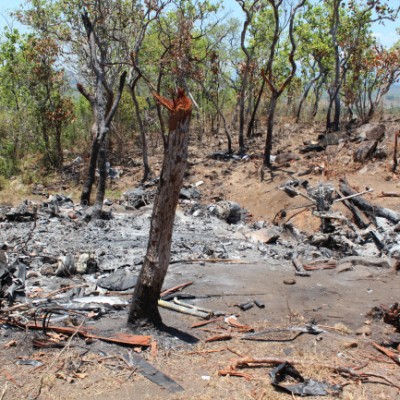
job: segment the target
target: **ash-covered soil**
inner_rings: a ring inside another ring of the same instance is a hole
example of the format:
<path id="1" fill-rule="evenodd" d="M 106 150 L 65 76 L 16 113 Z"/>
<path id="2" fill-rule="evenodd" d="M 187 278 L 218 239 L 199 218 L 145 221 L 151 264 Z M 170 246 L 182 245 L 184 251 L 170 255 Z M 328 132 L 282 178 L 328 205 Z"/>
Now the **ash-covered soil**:
<path id="1" fill-rule="evenodd" d="M 379 146 L 388 148 L 386 159 L 372 158 L 356 164 L 351 157 L 357 145 L 352 142 L 344 147 L 339 143 L 321 153 L 302 154 L 298 151 L 300 138 L 304 141 L 314 133 L 305 129 L 294 142 L 293 135 L 280 141 L 278 148 L 296 153 L 297 159 L 288 161 L 271 174 L 260 172 L 261 161 L 256 150 L 244 158 L 215 159 L 206 156 L 218 148 L 192 148 L 186 187 L 200 192 L 200 198 L 188 193 L 181 200 L 176 219 L 170 265 L 164 285 L 165 289 L 187 282 L 194 282 L 182 291 L 186 304 L 216 312 L 217 321 L 193 328 L 202 319 L 161 308 L 163 322 L 173 329 L 168 332 L 145 331 L 136 333 L 151 334 L 153 345 L 149 347 L 129 347 L 75 336 L 70 340 L 60 333 L 22 330 L 12 325 L 12 321 L 28 322 L 36 319 L 42 325 L 44 315 L 51 310 L 49 325 L 90 328 L 97 336 L 110 337 L 118 333 L 133 333 L 126 322 L 131 293 L 145 253 L 151 215 L 151 204 L 135 209 L 137 197 L 115 199 L 105 209 L 110 219 L 90 221 L 87 210 L 69 201 L 65 194 L 43 199 L 33 197 L 20 207 L 2 206 L 0 213 L 0 241 L 3 276 L 13 266 L 14 291 L 12 305 L 4 292 L 0 312 L 1 398 L 124 399 L 168 398 L 173 399 L 285 399 L 293 396 L 278 391 L 271 385 L 268 373 L 273 367 L 237 369 L 248 377 L 218 376 L 240 357 L 275 357 L 287 360 L 302 360 L 298 368 L 305 377 L 343 385 L 339 399 L 396 399 L 399 395 L 399 368 L 394 360 L 377 350 L 373 343 L 384 346 L 397 341 L 396 329 L 370 310 L 398 302 L 399 279 L 396 269 L 397 224 L 382 217 L 367 215 L 370 225 L 363 229 L 356 226 L 351 212 L 340 201 L 329 206 L 329 227 L 324 226 L 316 205 L 304 207 L 310 203 L 308 188 L 325 187 L 339 188 L 338 178 L 345 178 L 355 191 L 364 191 L 366 186 L 375 190 L 362 196 L 373 204 L 400 212 L 399 199 L 380 195 L 399 192 L 397 176 L 390 172 L 391 133 L 394 128 L 390 125 Z M 185 391 L 172 394 L 146 378 L 122 358 L 131 352 L 139 354 L 178 383 Z M 113 185 L 124 191 L 133 187 L 138 172 L 128 171 L 124 177 Z M 352 368 L 365 376 L 342 376 L 328 367 L 337 365 Z M 36 339 L 46 339 L 61 347 L 51 348 L 34 346 Z M 318 326 L 322 333 L 303 332 L 310 324 Z M 290 196 L 284 188 L 288 185 L 304 195 Z M 292 260 L 298 260 L 307 270 L 296 271 Z M 3 290 L 8 289 L 12 283 L 2 280 Z M 246 303 L 252 306 L 246 311 L 237 306 Z M 225 341 L 206 341 L 224 335 Z M 23 283 L 15 276 L 25 271 Z M 249 329 L 259 334 L 249 340 Z M 235 315 L 237 324 L 224 318 Z M 397 354 L 393 347 L 383 347 Z M 20 363 L 29 360 L 33 366 Z M 328 262 L 335 267 L 325 269 Z"/>

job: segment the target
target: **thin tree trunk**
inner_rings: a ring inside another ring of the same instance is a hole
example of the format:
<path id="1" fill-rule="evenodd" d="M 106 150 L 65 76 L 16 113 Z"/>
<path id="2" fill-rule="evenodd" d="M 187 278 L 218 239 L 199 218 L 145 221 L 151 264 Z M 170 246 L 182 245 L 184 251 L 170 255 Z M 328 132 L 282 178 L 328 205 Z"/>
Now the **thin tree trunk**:
<path id="1" fill-rule="evenodd" d="M 229 155 L 233 154 L 232 143 L 231 135 L 230 134 L 227 126 L 227 122 L 225 117 L 219 105 L 210 94 L 207 90 L 203 82 L 199 80 L 199 83 L 204 92 L 207 96 L 208 98 L 214 106 L 218 114 L 221 118 L 223 122 L 225 134 L 227 138 L 228 144 L 228 153 Z"/>
<path id="2" fill-rule="evenodd" d="M 61 139 L 61 126 L 57 127 L 56 128 L 56 132 L 55 143 L 56 153 L 57 161 L 56 159 L 57 165 L 57 169 L 60 170 L 62 169 L 63 163 L 63 155 Z"/>
<path id="3" fill-rule="evenodd" d="M 252 112 L 250 120 L 248 124 L 247 137 L 250 138 L 253 134 L 255 120 L 259 105 L 261 101 L 262 95 L 265 88 L 265 83 L 267 82 L 263 78 L 262 83 L 262 84 L 258 93 L 258 95 Z"/>
<path id="4" fill-rule="evenodd" d="M 326 128 L 327 132 L 330 132 L 331 130 L 332 125 L 331 118 L 332 111 L 333 105 L 333 99 L 330 99 L 327 110 L 326 119 Z"/>
<path id="5" fill-rule="evenodd" d="M 320 79 L 321 75 L 321 72 L 318 76 L 311 80 L 307 86 L 299 103 L 296 114 L 296 122 L 297 124 L 300 120 L 301 113 L 303 105 L 308 96 L 311 89 L 316 82 Z"/>
<path id="6" fill-rule="evenodd" d="M 136 94 L 135 88 L 138 81 L 140 78 L 139 76 L 129 87 L 134 105 L 136 115 L 137 123 L 138 123 L 141 136 L 142 148 L 142 153 L 143 165 L 144 171 L 142 181 L 143 182 L 147 181 L 148 178 L 151 173 L 151 171 L 148 160 L 148 150 L 147 139 L 145 129 L 141 115 L 139 105 Z"/>
<path id="7" fill-rule="evenodd" d="M 335 59 L 334 74 L 334 78 L 333 85 L 331 89 L 330 102 L 330 107 L 331 109 L 327 117 L 327 125 L 326 127 L 327 131 L 335 132 L 340 129 L 340 115 L 341 109 L 339 88 L 340 84 L 340 75 L 341 71 L 340 60 L 340 54 L 338 41 L 337 37 L 339 24 L 340 24 L 340 16 L 339 9 L 341 5 L 342 0 L 335 0 L 333 4 L 332 27 L 331 25 L 332 44 L 334 49 Z M 331 117 L 331 111 L 334 105 L 333 123 Z"/>
<path id="8" fill-rule="evenodd" d="M 90 205 L 90 200 L 92 188 L 95 180 L 95 176 L 98 154 L 100 146 L 95 134 L 92 143 L 89 163 L 88 174 L 86 179 L 84 183 L 81 195 L 80 202 L 81 205 Z"/>
<path id="9" fill-rule="evenodd" d="M 134 293 L 128 319 L 129 323 L 137 324 L 143 321 L 156 325 L 161 324 L 161 318 L 158 308 L 158 300 L 169 264 L 174 220 L 180 191 L 182 185 L 184 173 L 186 169 L 188 153 L 189 127 L 191 111 L 191 101 L 180 91 L 175 102 L 156 96 L 162 104 L 170 110 L 169 126 L 170 130 L 166 145 L 158 190 L 154 203 L 147 251 Z"/>
<path id="10" fill-rule="evenodd" d="M 396 173 L 397 168 L 398 164 L 397 153 L 398 143 L 398 139 L 399 133 L 397 132 L 395 133 L 394 142 L 394 147 L 393 160 L 393 164 L 391 172 Z"/>
<path id="11" fill-rule="evenodd" d="M 107 140 L 105 137 L 101 142 L 99 147 L 98 156 L 98 162 L 97 162 L 99 174 L 96 196 L 94 207 L 95 210 L 92 216 L 93 219 L 97 219 L 101 218 L 103 202 L 104 202 L 106 185 L 107 175 L 107 170 L 106 166 L 107 158 Z"/>
<path id="12" fill-rule="evenodd" d="M 274 121 L 275 113 L 277 102 L 278 97 L 276 92 L 273 92 L 270 102 L 268 115 L 267 132 L 264 153 L 264 166 L 270 168 L 272 167 L 271 160 L 272 141 L 273 135 Z"/>
<path id="13" fill-rule="evenodd" d="M 245 95 L 247 86 L 248 76 L 248 66 L 249 60 L 246 64 L 243 77 L 241 91 L 240 90 L 239 107 L 239 145 L 240 151 L 242 154 L 245 150 L 244 134 L 245 114 Z"/>
<path id="14" fill-rule="evenodd" d="M 160 131 L 163 142 L 164 148 L 166 147 L 166 140 L 167 142 L 166 135 L 166 131 L 164 119 L 162 113 L 160 104 L 157 101 L 156 105 L 157 113 L 159 119 L 160 125 Z M 160 93 L 163 74 L 163 70 L 161 67 L 160 69 L 157 82 L 157 93 Z"/>
<path id="15" fill-rule="evenodd" d="M 317 115 L 319 110 L 319 104 L 321 96 L 321 89 L 324 83 L 324 81 L 321 81 L 316 87 L 314 93 L 315 97 L 315 101 L 313 106 L 312 117 L 314 120 Z"/>

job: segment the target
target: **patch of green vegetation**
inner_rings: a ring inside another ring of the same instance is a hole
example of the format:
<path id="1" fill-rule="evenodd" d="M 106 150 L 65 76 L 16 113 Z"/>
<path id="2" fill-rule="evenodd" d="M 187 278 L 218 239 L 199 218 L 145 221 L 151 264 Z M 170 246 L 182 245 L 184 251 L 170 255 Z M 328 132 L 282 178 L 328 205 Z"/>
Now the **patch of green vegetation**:
<path id="1" fill-rule="evenodd" d="M 113 199 L 120 199 L 122 196 L 122 190 L 109 188 L 110 189 L 106 189 L 105 193 L 105 197 L 112 200 Z"/>
<path id="2" fill-rule="evenodd" d="M 5 190 L 8 186 L 9 182 L 8 179 L 1 175 L 0 176 L 0 191 Z"/>

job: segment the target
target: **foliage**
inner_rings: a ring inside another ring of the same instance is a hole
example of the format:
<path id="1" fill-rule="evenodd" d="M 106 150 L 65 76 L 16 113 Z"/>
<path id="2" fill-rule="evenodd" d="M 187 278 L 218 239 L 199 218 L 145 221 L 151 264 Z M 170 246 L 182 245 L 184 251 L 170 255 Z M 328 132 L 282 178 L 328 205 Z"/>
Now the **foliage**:
<path id="1" fill-rule="evenodd" d="M 59 59 L 59 48 L 55 42 L 47 38 L 37 36 L 33 34 L 25 35 L 20 35 L 18 31 L 6 30 L 2 36 L 0 48 L 0 72 L 1 112 L 0 117 L 3 121 L 1 134 L 0 163 L 0 173 L 9 176 L 17 170 L 19 159 L 27 152 L 40 152 L 47 167 L 58 169 L 62 166 L 63 155 L 61 139 L 63 128 L 72 121 L 72 104 L 70 98 L 64 94 L 67 88 L 63 70 L 57 66 Z"/>
<path id="2" fill-rule="evenodd" d="M 22 34 L 15 30 L 5 29 L 0 38 L 0 174 L 9 177 L 17 172 L 23 155 L 39 155 L 46 168 L 61 169 L 65 149 L 87 156 L 93 136 L 91 129 L 94 119 L 91 105 L 76 91 L 75 82 L 81 83 L 88 93 L 95 93 L 96 81 L 91 64 L 87 34 L 81 16 L 87 10 L 101 44 L 100 49 L 106 83 L 103 89 L 107 96 L 116 89 L 122 70 L 128 70 L 130 83 L 137 75 L 130 56 L 132 52 L 144 78 L 137 82 L 135 89 L 139 112 L 143 119 L 147 133 L 158 132 L 162 123 L 151 91 L 156 90 L 165 94 L 179 85 L 186 88 L 196 102 L 192 126 L 200 138 L 208 129 L 217 135 L 224 121 L 226 132 L 238 130 L 239 98 L 243 98 L 243 117 L 247 123 L 253 110 L 270 121 L 271 101 L 275 90 L 281 92 L 273 102 L 279 112 L 296 113 L 298 118 L 314 118 L 320 101 L 328 97 L 327 118 L 331 123 L 343 118 L 343 106 L 351 116 L 366 121 L 372 118 L 384 95 L 399 78 L 399 44 L 391 49 L 383 48 L 372 34 L 373 23 L 397 18 L 398 7 L 392 9 L 388 0 L 343 0 L 305 1 L 293 21 L 293 41 L 296 45 L 294 52 L 289 31 L 290 15 L 298 1 L 280 0 L 236 0 L 242 11 L 240 19 L 226 18 L 222 2 L 205 0 L 97 0 L 89 3 L 78 0 L 30 0 L 13 14 L 31 30 L 31 34 Z M 140 144 L 139 126 L 129 93 L 124 93 L 111 128 L 115 132 L 120 148 L 127 153 L 132 147 L 123 143 Z M 252 12 L 242 44 L 241 39 L 246 9 Z M 300 112 L 307 104 L 313 113 Z M 262 79 L 262 68 L 269 84 Z"/>

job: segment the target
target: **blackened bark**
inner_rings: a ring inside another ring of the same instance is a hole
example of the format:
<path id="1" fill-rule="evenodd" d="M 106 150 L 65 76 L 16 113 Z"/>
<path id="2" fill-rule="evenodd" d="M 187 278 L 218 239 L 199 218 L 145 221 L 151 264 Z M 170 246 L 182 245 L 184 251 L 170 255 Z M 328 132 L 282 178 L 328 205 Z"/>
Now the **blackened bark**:
<path id="1" fill-rule="evenodd" d="M 272 168 L 271 159 L 272 142 L 273 134 L 274 121 L 275 113 L 278 97 L 277 93 L 273 93 L 270 102 L 268 115 L 267 132 L 265 145 L 264 152 L 264 166 L 269 167 L 267 168 Z"/>
<path id="2" fill-rule="evenodd" d="M 98 166 L 99 176 L 97 188 L 96 198 L 94 206 L 95 211 L 92 215 L 92 219 L 97 219 L 101 218 L 102 214 L 102 208 L 105 195 L 107 175 L 107 170 L 106 166 L 107 158 L 107 141 L 105 137 L 100 143 L 98 154 L 98 160 L 97 164 Z"/>
<path id="3" fill-rule="evenodd" d="M 295 75 L 297 67 L 294 57 L 296 52 L 297 46 L 294 37 L 294 23 L 296 14 L 299 9 L 304 6 L 306 0 L 299 0 L 296 6 L 294 6 L 290 14 L 288 31 L 291 47 L 288 57 L 291 67 L 290 71 L 278 89 L 273 82 L 273 74 L 274 52 L 271 50 L 270 58 L 269 59 L 266 70 L 261 70 L 261 74 L 271 91 L 271 98 L 268 113 L 267 135 L 265 144 L 263 165 L 271 169 L 272 165 L 270 160 L 271 154 L 275 112 L 278 100 Z M 279 8 L 283 2 L 276 3 L 272 0 L 268 0 L 273 8 L 275 24 L 275 30 L 272 48 L 273 50 L 279 39 L 280 23 Z"/>
<path id="4" fill-rule="evenodd" d="M 315 119 L 316 115 L 317 116 L 319 109 L 319 104 L 321 96 L 321 91 L 322 87 L 325 82 L 325 78 L 316 85 L 316 86 L 314 90 L 315 101 L 313 106 L 312 115 L 312 119 Z"/>
<path id="5" fill-rule="evenodd" d="M 398 134 L 396 131 L 394 138 L 394 148 L 393 159 L 393 163 L 391 171 L 394 173 L 396 173 L 397 168 L 398 164 L 397 154 L 398 142 L 398 138 L 400 131 Z"/>
<path id="6" fill-rule="evenodd" d="M 81 195 L 81 205 L 89 205 L 90 199 L 93 184 L 95 180 L 96 165 L 98 158 L 98 153 L 101 149 L 102 153 L 100 159 L 99 171 L 100 175 L 98 190 L 96 196 L 96 216 L 101 215 L 101 211 L 104 198 L 106 181 L 107 175 L 105 165 L 107 157 L 106 141 L 108 131 L 120 101 L 126 78 L 126 70 L 121 74 L 116 98 L 114 100 L 114 93 L 107 79 L 106 64 L 106 49 L 107 43 L 100 40 L 95 31 L 92 23 L 86 10 L 81 16 L 86 31 L 89 50 L 90 66 L 95 76 L 94 93 L 90 93 L 80 84 L 77 85 L 79 91 L 90 103 L 94 117 L 92 129 L 93 138 L 88 173 L 87 178 L 84 184 Z"/>
<path id="7" fill-rule="evenodd" d="M 332 14 L 332 23 L 331 28 L 332 44 L 334 51 L 335 59 L 334 74 L 334 78 L 332 86 L 329 92 L 330 97 L 329 102 L 326 125 L 326 130 L 329 132 L 337 132 L 340 128 L 340 119 L 341 107 L 339 90 L 340 86 L 341 67 L 339 46 L 338 41 L 337 35 L 340 22 L 340 14 L 339 10 L 342 2 L 342 0 L 334 0 L 332 7 L 333 7 Z M 333 121 L 332 118 L 332 108 L 334 110 Z"/>
<path id="8" fill-rule="evenodd" d="M 374 205 L 370 203 L 366 200 L 360 196 L 352 198 L 348 200 L 355 205 L 364 212 L 369 215 L 373 217 L 379 216 L 384 218 L 396 224 L 400 221 L 400 214 L 390 209 Z M 350 196 L 356 194 L 356 193 L 348 184 L 344 179 L 341 179 L 339 183 L 340 191 L 346 196 Z"/>
<path id="9" fill-rule="evenodd" d="M 191 112 L 191 102 L 180 90 L 178 99 L 172 101 L 157 97 L 163 105 L 170 109 L 170 118 L 169 122 L 170 130 L 164 153 L 164 159 L 158 189 L 153 208 L 149 238 L 147 250 L 137 284 L 135 288 L 129 313 L 128 322 L 134 324 L 145 322 L 156 325 L 162 321 L 158 308 L 158 300 L 169 264 L 174 220 L 180 191 L 187 162 L 188 152 L 189 127 Z"/>
<path id="10" fill-rule="evenodd" d="M 93 185 L 95 180 L 95 176 L 97 161 L 98 154 L 100 146 L 96 137 L 94 137 L 92 143 L 87 177 L 84 183 L 81 195 L 80 202 L 81 205 L 89 205 L 90 201 L 91 193 Z"/>

